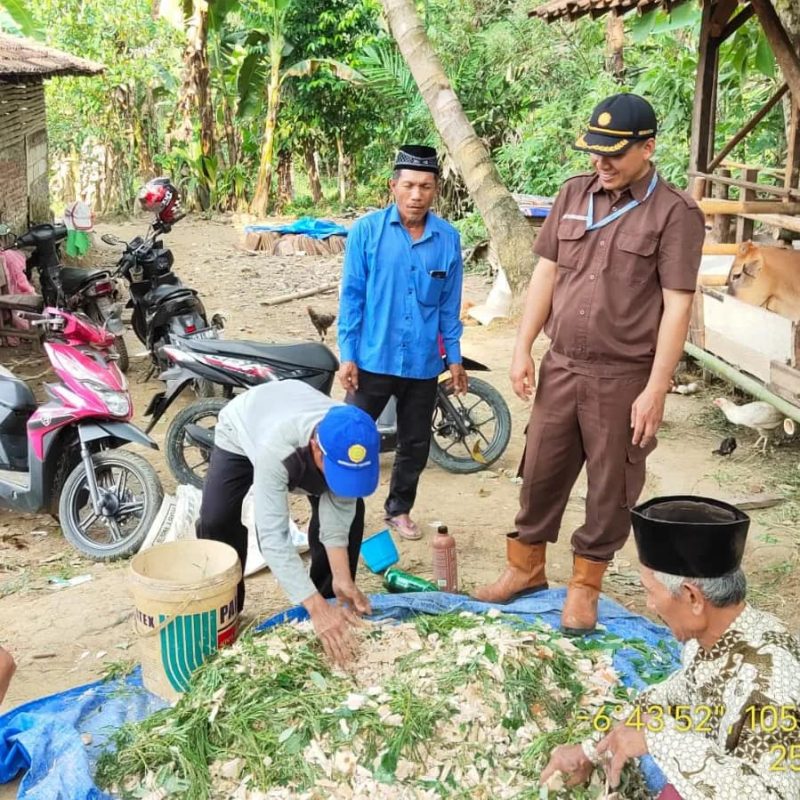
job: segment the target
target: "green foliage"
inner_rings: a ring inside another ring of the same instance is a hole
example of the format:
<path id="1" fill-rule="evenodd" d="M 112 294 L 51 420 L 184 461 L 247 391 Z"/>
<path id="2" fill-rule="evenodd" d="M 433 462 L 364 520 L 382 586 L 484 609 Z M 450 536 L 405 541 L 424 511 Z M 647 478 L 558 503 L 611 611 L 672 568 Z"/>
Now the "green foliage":
<path id="1" fill-rule="evenodd" d="M 214 119 L 214 152 L 202 154 L 199 118 L 185 136 L 180 100 L 185 72 L 186 29 L 153 16 L 154 0 L 0 0 L 0 26 L 13 32 L 46 32 L 47 44 L 106 64 L 106 72 L 98 77 L 53 79 L 46 84 L 51 159 L 57 166 L 72 158 L 83 164 L 86 184 L 95 187 L 95 208 L 110 211 L 129 209 L 139 183 L 156 172 L 170 173 L 190 197 L 203 192 L 212 208 L 235 208 L 252 196 L 263 145 L 270 66 L 280 61 L 280 101 L 275 132 L 275 153 L 292 152 L 297 194 L 290 209 L 326 215 L 360 203 L 381 206 L 386 200 L 393 153 L 403 141 L 438 145 L 446 164 L 442 209 L 449 217 L 465 216 L 464 233 L 478 235 L 467 192 L 449 161 L 408 67 L 387 32 L 379 0 L 215 0 L 209 4 L 208 32 L 209 100 Z M 686 186 L 701 4 L 685 3 L 673 10 L 627 15 L 623 82 L 619 83 L 605 66 L 605 24 L 592 19 L 548 25 L 527 15 L 534 0 L 426 0 L 420 7 L 427 31 L 466 112 L 512 191 L 552 196 L 567 176 L 590 169 L 590 159 L 571 148 L 597 100 L 616 91 L 634 91 L 647 96 L 656 108 L 660 123 L 656 161 L 664 177 L 681 186 Z M 757 22 L 752 19 L 721 47 L 716 148 L 721 147 L 777 88 L 780 80 L 770 48 Z M 737 161 L 779 165 L 786 148 L 783 110 L 780 104 L 730 156 Z M 322 172 L 324 197 L 315 203 L 304 174 L 311 153 Z M 346 177 L 346 198 L 337 196 L 337 171 Z M 188 19 L 195 0 L 177 0 Z"/>
<path id="2" fill-rule="evenodd" d="M 162 149 L 174 102 L 180 59 L 179 39 L 174 30 L 162 20 L 153 20 L 151 0 L 39 0 L 34 6 L 39 23 L 48 33 L 48 44 L 70 53 L 103 63 L 107 69 L 100 76 L 48 80 L 46 88 L 49 140 L 52 161 L 75 157 L 102 177 L 103 193 L 112 198 L 109 210 L 128 209 L 143 176 L 142 155 Z"/>
<path id="3" fill-rule="evenodd" d="M 43 32 L 30 12 L 29 5 L 21 0 L 1 0 L 0 5 L 0 29 L 7 32 L 38 39 L 43 39 Z"/>
<path id="4" fill-rule="evenodd" d="M 488 240 L 488 233 L 482 218 L 477 212 L 473 212 L 455 221 L 454 224 L 461 236 L 462 246 L 469 247 Z"/>

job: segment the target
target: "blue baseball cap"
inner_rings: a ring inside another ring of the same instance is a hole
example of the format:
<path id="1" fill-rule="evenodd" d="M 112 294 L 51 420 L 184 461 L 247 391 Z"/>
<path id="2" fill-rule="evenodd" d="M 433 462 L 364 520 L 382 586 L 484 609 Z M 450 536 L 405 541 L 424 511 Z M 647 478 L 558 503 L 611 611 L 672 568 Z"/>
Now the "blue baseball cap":
<path id="1" fill-rule="evenodd" d="M 358 498 L 370 495 L 376 490 L 379 480 L 380 435 L 373 419 L 364 411 L 352 405 L 336 405 L 329 410 L 319 424 L 317 431 L 317 441 L 323 453 L 323 470 L 326 482 L 333 493 L 342 497 Z"/>

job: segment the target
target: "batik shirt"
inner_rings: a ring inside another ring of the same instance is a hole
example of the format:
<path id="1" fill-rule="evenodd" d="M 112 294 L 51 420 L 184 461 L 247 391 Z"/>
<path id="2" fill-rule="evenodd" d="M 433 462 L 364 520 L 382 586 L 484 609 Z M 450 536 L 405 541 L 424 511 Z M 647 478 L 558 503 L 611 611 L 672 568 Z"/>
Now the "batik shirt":
<path id="1" fill-rule="evenodd" d="M 800 643 L 776 617 L 747 606 L 711 649 L 705 650 L 693 639 L 684 648 L 681 670 L 639 696 L 635 703 L 649 722 L 643 727 L 649 752 L 683 800 L 798 800 L 800 794 Z"/>

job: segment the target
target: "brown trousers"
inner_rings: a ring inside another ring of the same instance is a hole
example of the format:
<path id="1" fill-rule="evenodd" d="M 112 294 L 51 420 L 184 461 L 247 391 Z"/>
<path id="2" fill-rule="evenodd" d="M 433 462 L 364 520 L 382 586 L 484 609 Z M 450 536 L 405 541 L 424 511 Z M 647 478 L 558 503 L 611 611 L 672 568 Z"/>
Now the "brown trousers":
<path id="1" fill-rule="evenodd" d="M 625 543 L 631 528 L 629 509 L 636 504 L 645 482 L 645 459 L 656 446 L 655 440 L 645 449 L 631 443 L 630 413 L 632 405 L 647 383 L 647 373 L 629 377 L 602 377 L 579 374 L 556 363 L 557 358 L 548 352 L 541 364 L 520 473 L 523 481 L 516 525 L 521 541 L 530 544 L 557 541 L 563 514 L 572 489 L 584 464 L 587 468 L 588 486 L 585 523 L 572 534 L 572 547 L 575 554 L 591 560 L 608 561 Z"/>

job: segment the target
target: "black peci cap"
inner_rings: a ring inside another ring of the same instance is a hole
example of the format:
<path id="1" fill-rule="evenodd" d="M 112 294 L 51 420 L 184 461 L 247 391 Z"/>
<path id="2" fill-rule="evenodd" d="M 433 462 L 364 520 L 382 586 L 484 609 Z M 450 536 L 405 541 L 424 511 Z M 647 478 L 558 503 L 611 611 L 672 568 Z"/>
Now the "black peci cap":
<path id="1" fill-rule="evenodd" d="M 738 569 L 741 563 L 750 522 L 749 517 L 737 508 L 719 500 L 692 496 L 670 496 L 652 499 L 632 509 L 631 514 L 634 535 L 640 561 L 645 566 L 659 572 L 690 578 L 708 578 L 719 577 Z"/>
<path id="2" fill-rule="evenodd" d="M 657 130 L 657 122 L 655 112 L 648 101 L 635 94 L 625 93 L 614 95 L 605 99 L 597 105 L 592 113 L 587 131 L 578 138 L 574 145 L 575 149 L 600 155 L 621 155 L 636 142 L 655 137 Z"/>
<path id="3" fill-rule="evenodd" d="M 398 152 L 395 160 L 394 167 L 395 170 L 407 169 L 431 173 L 438 175 L 440 172 L 435 148 L 421 145 L 403 145 Z"/>

